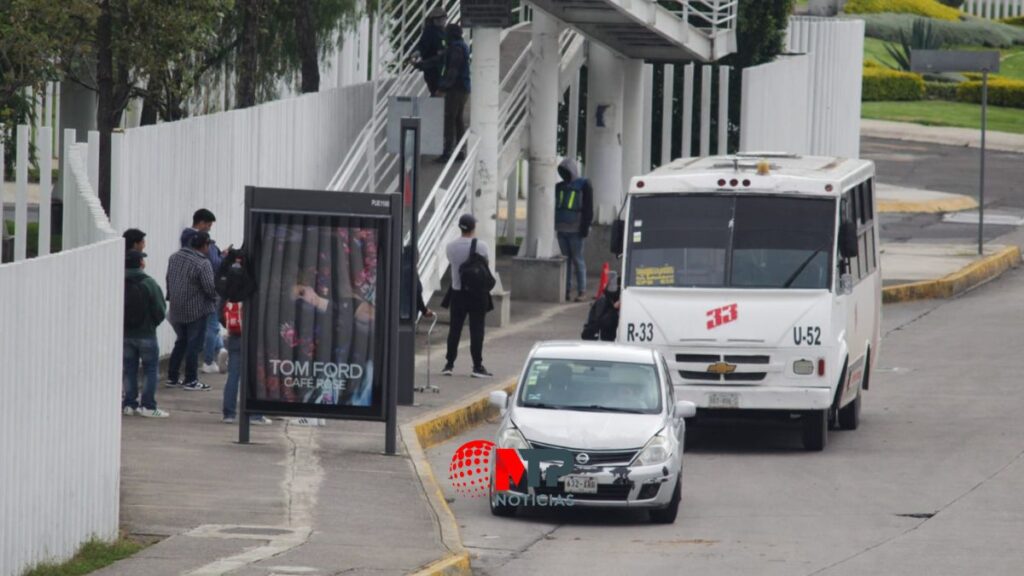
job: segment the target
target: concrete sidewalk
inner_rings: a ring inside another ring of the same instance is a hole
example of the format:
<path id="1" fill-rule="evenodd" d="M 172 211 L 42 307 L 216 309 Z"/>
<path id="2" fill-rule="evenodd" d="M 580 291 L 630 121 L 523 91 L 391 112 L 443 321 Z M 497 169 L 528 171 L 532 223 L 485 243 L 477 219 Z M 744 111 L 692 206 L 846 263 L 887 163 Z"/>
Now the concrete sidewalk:
<path id="1" fill-rule="evenodd" d="M 164 421 L 123 416 L 121 525 L 130 534 L 159 536 L 164 539 L 139 554 L 96 573 L 105 576 L 135 576 L 236 574 L 258 576 L 301 574 L 314 576 L 341 573 L 406 574 L 452 554 L 441 535 L 442 519 L 432 506 L 403 444 L 399 456 L 383 456 L 384 426 L 378 423 L 330 421 L 324 427 L 304 427 L 278 419 L 273 426 L 253 426 L 251 446 L 237 445 L 237 427 L 219 422 L 223 375 L 202 378 L 215 389 L 211 392 L 194 392 L 160 387 L 157 397 L 160 407 L 172 412 Z M 577 338 L 588 309 L 587 304 L 543 304 L 513 301 L 511 325 L 501 329 L 489 329 L 483 361 L 496 377 L 492 380 L 471 379 L 466 334 L 454 377 L 440 377 L 447 326 L 437 325 L 432 338 L 432 382 L 441 386 L 441 392 L 417 394 L 417 405 L 398 409 L 401 424 L 462 403 L 465 399 L 517 375 L 530 348 L 539 340 Z M 933 248 L 927 255 L 906 246 L 884 245 L 883 273 L 887 279 L 937 278 L 972 258 L 961 248 Z M 420 354 L 417 359 L 417 383 L 426 383 L 425 326 L 419 335 Z"/>

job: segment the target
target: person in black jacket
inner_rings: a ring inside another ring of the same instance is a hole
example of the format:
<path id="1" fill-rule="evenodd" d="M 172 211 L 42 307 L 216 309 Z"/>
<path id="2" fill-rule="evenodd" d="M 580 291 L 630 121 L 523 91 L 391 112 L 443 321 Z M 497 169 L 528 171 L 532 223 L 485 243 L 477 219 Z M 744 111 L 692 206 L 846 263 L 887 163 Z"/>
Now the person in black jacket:
<path id="1" fill-rule="evenodd" d="M 470 79 L 470 50 L 463 38 L 462 28 L 457 24 L 449 24 L 446 29 L 447 45 L 445 51 L 443 71 L 439 86 L 438 95 L 445 95 L 445 110 L 444 149 L 442 154 L 436 161 L 440 163 L 446 163 L 465 133 L 464 110 L 471 90 Z M 460 153 L 459 160 L 464 159 L 464 153 Z"/>
<path id="2" fill-rule="evenodd" d="M 445 49 L 445 23 L 447 19 L 447 14 L 443 7 L 437 6 L 427 15 L 423 30 L 416 47 L 418 58 L 414 60 L 413 66 L 422 71 L 424 80 L 427 86 L 430 96 L 436 96 L 440 82 Z"/>
<path id="3" fill-rule="evenodd" d="M 615 341 L 619 318 L 620 297 L 621 293 L 617 277 L 612 277 L 603 295 L 591 305 L 587 321 L 583 328 L 581 336 L 583 340 Z"/>
<path id="4" fill-rule="evenodd" d="M 568 302 L 571 298 L 573 278 L 575 272 L 577 293 L 575 302 L 583 302 L 586 289 L 586 268 L 583 254 L 585 241 L 593 219 L 593 190 L 590 181 L 580 177 L 577 165 L 573 159 L 565 158 L 557 168 L 562 181 L 555 186 L 555 228 L 559 246 L 562 253 L 569 261 L 570 268 L 567 274 L 565 290 L 565 298 Z"/>

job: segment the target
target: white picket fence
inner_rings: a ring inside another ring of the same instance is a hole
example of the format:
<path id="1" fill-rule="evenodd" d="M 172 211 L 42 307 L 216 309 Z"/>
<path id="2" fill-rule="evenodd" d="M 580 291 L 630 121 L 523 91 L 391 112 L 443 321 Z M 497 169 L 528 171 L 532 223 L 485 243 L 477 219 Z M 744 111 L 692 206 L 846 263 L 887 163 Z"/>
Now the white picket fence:
<path id="1" fill-rule="evenodd" d="M 243 244 L 244 188 L 249 185 L 323 189 L 372 113 L 373 85 L 364 83 L 265 104 L 251 108 L 190 118 L 182 121 L 130 129 L 112 138 L 111 222 L 117 231 L 138 227 L 147 233 L 147 272 L 163 285 L 168 257 L 179 248 L 179 237 L 196 209 L 207 208 L 218 217 L 211 234 L 222 249 Z M 169 354 L 174 332 L 166 323 L 158 330 L 162 353 Z M 88 152 L 90 179 L 94 182 L 98 138 L 91 138 Z"/>
<path id="2" fill-rule="evenodd" d="M 967 0 L 962 7 L 963 11 L 974 16 L 991 19 L 998 19 L 1011 17 L 1024 16 L 1024 0 Z"/>
<path id="3" fill-rule="evenodd" d="M 707 156 L 711 154 L 726 155 L 728 148 L 729 83 L 731 67 L 718 65 L 697 65 L 690 63 L 678 67 L 672 64 L 664 64 L 660 80 L 662 100 L 652 104 L 662 109 L 662 124 L 656 127 L 652 120 L 652 106 L 644 106 L 643 164 L 644 168 L 666 164 L 676 157 Z M 645 64 L 644 74 L 645 92 L 650 98 L 657 94 L 653 71 L 655 64 Z M 672 153 L 672 142 L 675 134 L 681 134 L 681 152 L 678 156 Z M 677 125 L 673 122 L 675 102 L 681 98 L 681 122 Z M 651 158 L 652 141 L 661 141 L 661 158 Z M 676 97 L 675 85 L 680 75 L 683 79 L 681 93 Z M 712 106 L 714 94 L 717 94 L 717 106 Z M 699 94 L 695 77 L 700 79 Z M 692 144 L 697 133 L 697 145 Z M 716 119 L 713 127 L 712 118 Z"/>
<path id="4" fill-rule="evenodd" d="M 80 157 L 71 163 L 70 190 L 76 214 L 67 214 L 79 226 L 80 234 L 61 253 L 0 265 L 0 395 L 0 472 L 0 576 L 18 576 L 28 567 L 43 561 L 59 561 L 70 557 L 84 541 L 94 537 L 109 540 L 117 537 L 119 513 L 121 356 L 124 258 L 123 242 L 109 225 L 87 180 L 85 161 Z"/>
<path id="5" fill-rule="evenodd" d="M 803 17 L 795 17 L 790 20 L 787 51 L 806 56 L 784 57 L 770 63 L 744 70 L 742 99 L 740 149 L 744 151 L 776 151 L 855 158 L 859 156 L 861 89 L 863 57 L 864 21 Z"/>

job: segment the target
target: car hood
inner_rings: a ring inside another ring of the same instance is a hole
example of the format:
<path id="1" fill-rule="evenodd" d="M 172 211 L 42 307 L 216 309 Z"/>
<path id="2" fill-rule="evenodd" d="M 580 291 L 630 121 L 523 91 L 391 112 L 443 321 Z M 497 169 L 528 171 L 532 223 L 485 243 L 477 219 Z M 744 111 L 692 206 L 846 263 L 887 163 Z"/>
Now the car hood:
<path id="1" fill-rule="evenodd" d="M 665 424 L 663 414 L 631 414 L 543 409 L 516 407 L 511 416 L 512 421 L 528 441 L 581 450 L 623 450 L 643 447 Z"/>

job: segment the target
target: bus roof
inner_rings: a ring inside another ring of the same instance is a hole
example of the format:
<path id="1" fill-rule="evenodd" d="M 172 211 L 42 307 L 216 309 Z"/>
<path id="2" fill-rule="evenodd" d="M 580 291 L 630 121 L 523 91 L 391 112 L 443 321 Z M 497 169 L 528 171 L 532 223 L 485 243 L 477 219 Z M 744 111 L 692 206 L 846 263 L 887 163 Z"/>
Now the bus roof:
<path id="1" fill-rule="evenodd" d="M 635 177 L 631 180 L 629 193 L 636 194 L 667 192 L 716 192 L 805 193 L 811 195 L 834 196 L 874 175 L 874 163 L 868 160 L 820 156 L 807 156 L 777 153 L 742 153 L 736 155 L 678 159 L 644 176 Z M 758 165 L 768 164 L 767 174 L 759 174 Z"/>

